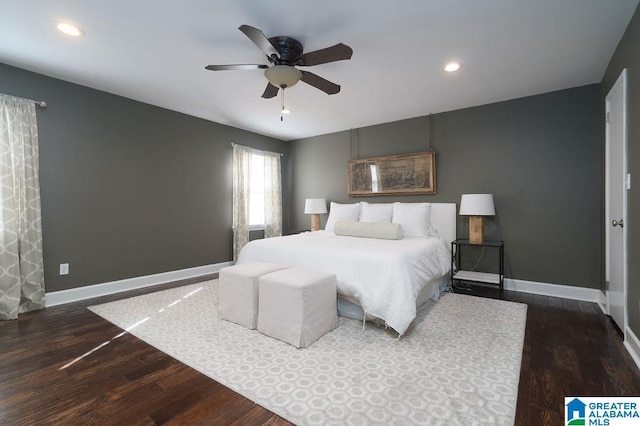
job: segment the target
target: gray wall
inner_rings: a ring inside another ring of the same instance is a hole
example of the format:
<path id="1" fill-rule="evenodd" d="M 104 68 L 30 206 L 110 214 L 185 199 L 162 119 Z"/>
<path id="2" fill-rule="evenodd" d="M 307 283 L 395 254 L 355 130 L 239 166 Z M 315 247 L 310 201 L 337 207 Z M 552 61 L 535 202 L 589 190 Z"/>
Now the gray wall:
<path id="1" fill-rule="evenodd" d="M 627 153 L 628 171 L 633 175 L 631 190 L 628 191 L 627 220 L 625 224 L 627 228 L 628 248 L 628 283 L 627 306 L 628 322 L 629 326 L 636 336 L 640 336 L 640 226 L 635 224 L 634 219 L 640 217 L 640 195 L 638 195 L 638 188 L 640 173 L 640 57 L 640 8 L 638 8 L 628 27 L 611 60 L 601 83 L 601 105 L 604 105 L 604 99 L 624 68 L 628 68 L 628 99 L 627 107 L 628 115 Z M 601 146 L 601 152 L 604 152 L 604 133 L 602 133 Z M 604 155 L 602 155 L 601 170 L 604 170 Z M 602 114 L 600 120 L 605 120 Z"/>
<path id="2" fill-rule="evenodd" d="M 48 292 L 227 261 L 232 259 L 231 141 L 257 148 L 286 153 L 289 145 L 285 142 L 152 106 L 81 86 L 0 64 L 0 93 L 46 101 L 49 107 L 38 110 L 45 285 Z M 285 196 L 285 212 L 287 211 L 288 155 L 283 156 Z M 58 276 L 59 263 L 70 263 L 70 275 Z"/>
<path id="3" fill-rule="evenodd" d="M 437 195 L 409 196 L 348 197 L 346 186 L 346 167 L 350 150 L 350 132 L 342 132 L 294 141 L 291 146 L 292 170 L 291 229 L 309 229 L 309 217 L 303 214 L 304 198 L 325 197 L 330 201 L 347 203 L 361 201 L 377 202 L 406 201 L 459 202 L 462 193 L 494 193 L 497 215 L 486 222 L 485 233 L 489 239 L 505 239 L 506 275 L 511 278 L 599 289 L 601 275 L 600 194 L 598 190 L 599 171 L 600 97 L 599 85 L 595 84 L 541 95 L 433 115 L 434 149 L 436 153 Z M 428 150 L 428 117 L 421 117 L 353 130 L 353 155 L 356 159 L 416 152 Z M 468 221 L 459 216 L 458 237 L 468 236 Z"/>

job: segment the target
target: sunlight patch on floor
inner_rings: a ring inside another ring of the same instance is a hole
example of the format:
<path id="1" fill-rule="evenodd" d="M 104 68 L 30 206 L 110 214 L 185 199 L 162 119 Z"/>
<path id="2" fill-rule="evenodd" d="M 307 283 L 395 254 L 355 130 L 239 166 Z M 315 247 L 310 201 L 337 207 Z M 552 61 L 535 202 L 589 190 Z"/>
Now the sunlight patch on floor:
<path id="1" fill-rule="evenodd" d="M 115 336 L 111 340 L 106 341 L 66 364 L 58 369 L 59 371 L 67 368 L 107 345 L 113 341 L 125 335 L 130 331 L 151 319 L 151 317 L 147 317 L 128 327 L 123 331 Z M 157 311 L 159 313 L 163 313 L 168 308 L 177 305 L 182 299 L 177 299 L 169 304 L 164 308 Z M 192 296 L 202 289 L 204 287 L 199 287 L 181 298 L 185 299 Z"/>

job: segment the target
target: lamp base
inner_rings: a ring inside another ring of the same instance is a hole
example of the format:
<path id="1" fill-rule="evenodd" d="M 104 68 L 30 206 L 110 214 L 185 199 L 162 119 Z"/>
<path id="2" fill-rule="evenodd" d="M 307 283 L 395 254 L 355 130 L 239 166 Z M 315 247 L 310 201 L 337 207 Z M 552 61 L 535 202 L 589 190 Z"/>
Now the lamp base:
<path id="1" fill-rule="evenodd" d="M 320 228 L 320 215 L 318 214 L 312 214 L 311 217 L 311 231 L 318 231 Z"/>
<path id="2" fill-rule="evenodd" d="M 482 244 L 484 240 L 483 239 L 483 216 L 469 216 L 469 239 L 470 243 L 477 244 Z"/>

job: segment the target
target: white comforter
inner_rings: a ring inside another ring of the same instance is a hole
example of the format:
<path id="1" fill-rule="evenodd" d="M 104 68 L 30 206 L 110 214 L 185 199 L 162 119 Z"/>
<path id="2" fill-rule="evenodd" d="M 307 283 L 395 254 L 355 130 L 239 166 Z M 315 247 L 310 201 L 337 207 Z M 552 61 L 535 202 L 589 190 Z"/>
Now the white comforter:
<path id="1" fill-rule="evenodd" d="M 258 261 L 275 263 L 320 270 L 337 274 L 338 293 L 357 299 L 364 311 L 383 320 L 402 336 L 416 315 L 416 298 L 427 283 L 433 279 L 440 278 L 450 272 L 450 251 L 444 240 L 438 237 L 422 238 L 407 238 L 400 240 L 388 240 L 339 236 L 327 231 L 317 231 L 282 237 L 271 238 L 251 241 L 241 250 L 237 263 L 245 263 Z"/>

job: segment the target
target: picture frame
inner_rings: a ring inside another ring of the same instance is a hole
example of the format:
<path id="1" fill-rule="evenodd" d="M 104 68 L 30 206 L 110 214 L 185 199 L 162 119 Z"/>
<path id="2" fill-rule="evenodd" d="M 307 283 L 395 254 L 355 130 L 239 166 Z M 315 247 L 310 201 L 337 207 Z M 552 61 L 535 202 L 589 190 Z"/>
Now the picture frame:
<path id="1" fill-rule="evenodd" d="M 422 152 L 418 153 L 354 160 L 348 161 L 347 172 L 348 196 L 365 196 L 411 194 L 436 194 L 435 152 Z"/>

